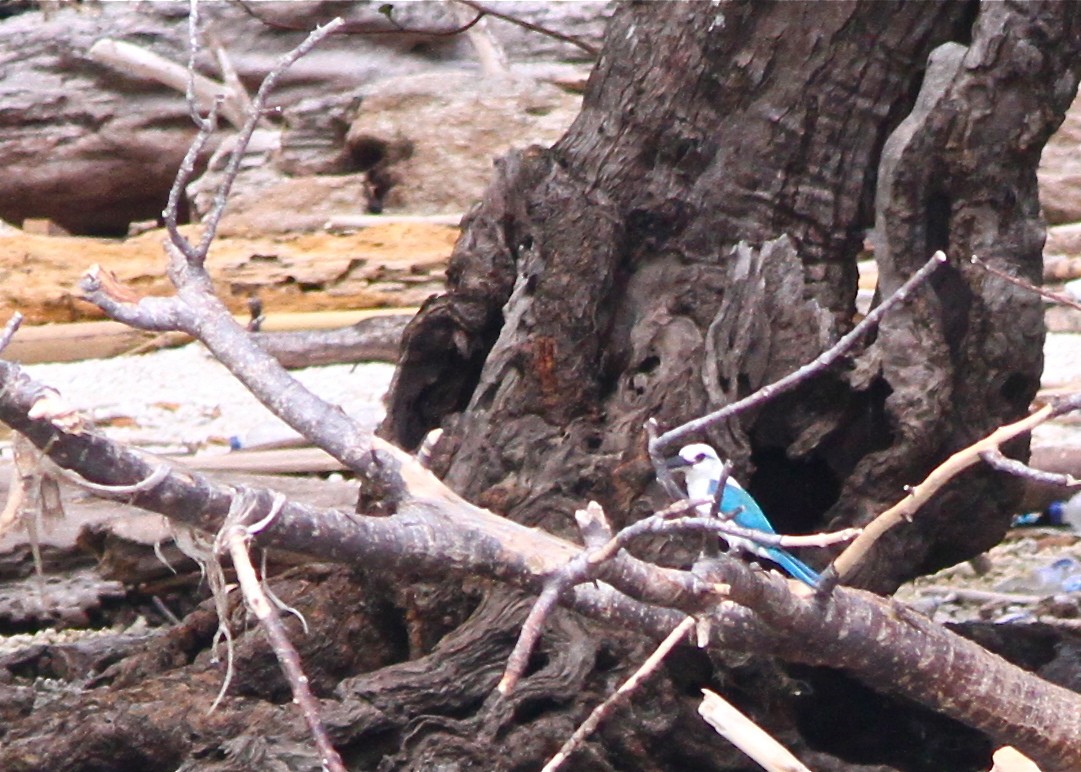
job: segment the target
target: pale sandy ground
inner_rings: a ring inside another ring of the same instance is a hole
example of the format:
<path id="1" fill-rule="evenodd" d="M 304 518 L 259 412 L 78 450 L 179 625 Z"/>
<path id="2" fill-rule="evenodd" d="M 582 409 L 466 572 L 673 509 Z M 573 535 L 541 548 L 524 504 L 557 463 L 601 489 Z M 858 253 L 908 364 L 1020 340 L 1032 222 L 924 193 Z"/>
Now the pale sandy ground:
<path id="1" fill-rule="evenodd" d="M 288 433 L 289 429 L 263 406 L 199 344 L 134 356 L 69 363 L 27 365 L 25 369 L 33 377 L 57 389 L 72 406 L 87 413 L 111 438 L 163 453 L 226 452 L 228 439 L 234 436 L 249 445 L 260 439 L 270 439 Z M 374 426 L 383 416 L 382 398 L 393 374 L 393 366 L 385 363 L 366 363 L 358 365 L 332 365 L 293 371 L 302 384 L 367 425 Z"/>

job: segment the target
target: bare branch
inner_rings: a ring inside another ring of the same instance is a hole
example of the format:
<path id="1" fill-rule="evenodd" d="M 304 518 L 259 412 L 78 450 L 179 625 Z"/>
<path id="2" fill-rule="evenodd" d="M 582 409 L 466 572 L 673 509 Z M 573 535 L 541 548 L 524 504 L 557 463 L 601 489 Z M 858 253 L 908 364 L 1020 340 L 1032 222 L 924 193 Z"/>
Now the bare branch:
<path id="1" fill-rule="evenodd" d="M 569 582 L 555 582 L 547 583 L 523 623 L 522 630 L 514 648 L 509 656 L 501 679 L 497 686 L 497 691 L 504 695 L 508 694 L 514 689 L 525 670 L 530 656 L 542 631 L 547 617 L 559 602 L 563 592 L 569 587 Z"/>
<path id="2" fill-rule="evenodd" d="M 500 76 L 505 76 L 509 71 L 507 60 L 505 52 L 488 29 L 486 22 L 483 18 L 476 21 L 469 30 L 465 33 L 476 53 L 481 66 L 481 72 L 485 77 Z M 470 22 L 470 12 L 464 3 L 460 4 L 453 0 L 449 0 L 452 12 L 459 24 Z"/>
<path id="3" fill-rule="evenodd" d="M 403 27 L 394 20 L 392 13 L 381 13 L 379 19 L 365 20 L 352 20 L 343 23 L 337 34 L 360 35 L 409 35 L 439 37 L 452 37 L 467 31 L 486 15 L 482 12 L 469 22 L 457 27 L 449 28 L 411 28 Z M 252 4 L 246 0 L 236 0 L 238 5 L 250 16 L 270 28 L 294 31 L 308 31 L 309 27 L 296 24 L 289 24 L 270 19 L 256 13 Z"/>
<path id="4" fill-rule="evenodd" d="M 219 102 L 215 100 L 206 118 L 198 121 L 200 128 L 182 160 L 170 190 L 163 216 L 171 243 L 190 261 L 199 259 L 197 253 L 193 245 L 178 230 L 178 215 L 180 202 L 187 184 L 194 172 L 196 162 L 216 128 Z"/>
<path id="5" fill-rule="evenodd" d="M 344 22 L 341 18 L 335 18 L 326 24 L 313 30 L 304 41 L 291 51 L 281 56 L 264 79 L 252 102 L 246 121 L 238 134 L 236 145 L 223 174 L 222 181 L 217 190 L 210 210 L 204 221 L 204 232 L 196 252 L 200 263 L 204 260 L 223 214 L 232 185 L 238 173 L 242 159 L 252 135 L 261 121 L 267 98 L 281 76 L 290 66 L 307 53 L 326 37 L 342 26 Z"/>
<path id="6" fill-rule="evenodd" d="M 599 56 L 599 50 L 592 45 L 572 36 L 500 12 L 473 0 L 457 0 L 463 4 L 479 12 L 481 16 L 488 15 L 537 33 L 568 43 L 577 47 L 594 57 Z"/>
<path id="7" fill-rule="evenodd" d="M 658 423 L 656 419 L 651 417 L 646 421 L 645 426 L 647 437 L 647 449 L 654 471 L 655 477 L 662 485 L 669 497 L 674 500 L 681 500 L 684 496 L 683 492 L 675 481 L 671 471 L 667 466 L 662 451 L 663 445 L 658 438 Z"/>
<path id="8" fill-rule="evenodd" d="M 202 119 L 198 117 L 198 109 L 208 109 L 218 99 L 223 99 L 222 113 L 229 122 L 238 127 L 244 124 L 245 114 L 242 108 L 236 103 L 227 87 L 165 58 L 151 51 L 127 42 L 105 38 L 95 42 L 87 52 L 88 58 L 117 70 L 128 76 L 135 76 L 158 82 L 181 93 L 186 93 L 196 126 L 202 127 Z"/>
<path id="9" fill-rule="evenodd" d="M 983 451 L 979 454 L 980 459 L 996 470 L 1004 472 L 1038 482 L 1057 486 L 1070 487 L 1081 485 L 1081 480 L 1069 474 L 1059 474 L 1036 469 L 1020 461 L 1006 457 L 999 449 L 991 449 Z"/>
<path id="10" fill-rule="evenodd" d="M 587 548 L 546 580 L 543 590 L 526 619 L 497 689 L 502 694 L 508 694 L 515 688 L 543 631 L 544 625 L 550 613 L 572 587 L 604 575 L 605 564 L 615 559 L 629 543 L 642 536 L 697 531 L 707 534 L 706 541 L 715 543 L 716 536 L 735 536 L 769 546 L 822 546 L 850 540 L 859 533 L 858 529 L 848 529 L 838 533 L 792 537 L 743 528 L 729 520 L 712 517 L 676 517 L 684 512 L 693 511 L 704 502 L 681 500 L 661 511 L 627 526 L 612 537 L 601 506 L 591 501 L 585 510 L 579 510 L 575 516 L 583 533 Z M 706 582 L 696 576 L 688 586 L 689 593 L 702 598 L 725 594 L 727 588 Z M 706 553 L 711 558 L 722 558 L 715 549 Z M 636 560 L 625 554 L 622 562 L 629 563 Z"/>
<path id="11" fill-rule="evenodd" d="M 1081 754 L 1081 696 L 1044 681 L 986 652 L 982 647 L 953 634 L 894 601 L 840 586 L 827 597 L 794 594 L 778 576 L 754 571 L 737 560 L 718 561 L 708 584 L 682 571 L 645 564 L 621 553 L 597 569 L 604 584 L 583 584 L 568 592 L 563 602 L 590 617 L 633 628 L 660 640 L 689 614 L 707 614 L 727 650 L 768 652 L 795 662 L 841 667 L 871 687 L 900 694 L 988 733 L 1000 744 L 1012 744 L 1045 767 L 1074 767 Z M 581 549 L 554 536 L 506 520 L 460 499 L 403 453 L 399 473 L 405 486 L 395 517 L 366 517 L 286 501 L 277 517 L 255 538 L 259 546 L 286 548 L 325 559 L 420 576 L 477 575 L 538 592 L 551 575 L 581 553 Z M 121 447 L 91 430 L 70 431 L 46 417 L 32 418 L 27 414 L 43 389 L 14 365 L 0 360 L 0 420 L 26 436 L 54 462 L 102 485 L 132 484 L 151 475 L 153 467 L 143 455 Z M 132 495 L 134 504 L 212 533 L 220 527 L 237 492 L 194 473 L 171 471 L 156 487 Z M 719 583 L 726 583 L 728 599 L 703 610 L 704 596 L 691 590 Z M 275 495 L 256 488 L 252 517 L 258 518 L 273 510 Z M 1023 727 L 1009 721 L 1010 708 L 1020 702 L 1031 706 Z M 946 684 L 963 678 L 971 687 L 960 696 Z M 615 587 L 633 591 L 633 598 Z"/>
<path id="12" fill-rule="evenodd" d="M 1002 443 L 1026 433 L 1054 416 L 1056 408 L 1050 405 L 1016 422 L 1000 427 L 979 441 L 955 453 L 931 472 L 921 483 L 910 490 L 905 498 L 878 516 L 864 528 L 862 533 L 822 574 L 822 591 L 827 592 L 839 582 L 843 583 L 870 554 L 875 543 L 884 533 L 903 522 L 910 521 L 916 512 L 943 486 L 957 474 L 980 461 L 982 453 L 989 450 L 998 450 Z"/>
<path id="13" fill-rule="evenodd" d="M 208 37 L 224 83 L 228 87 L 231 101 L 235 101 L 242 115 L 248 115 L 252 109 L 251 98 L 249 94 L 223 45 L 215 34 L 209 33 Z M 240 127 L 243 123 L 235 123 L 233 126 Z"/>
<path id="14" fill-rule="evenodd" d="M 320 718 L 318 702 L 311 692 L 308 679 L 303 671 L 298 653 L 289 640 L 276 608 L 269 601 L 248 555 L 248 543 L 253 536 L 271 523 L 280 510 L 285 496 L 280 496 L 271 510 L 260 522 L 250 525 L 244 524 L 244 520 L 255 504 L 256 497 L 243 490 L 235 501 L 231 516 L 218 536 L 216 546 L 219 551 L 227 550 L 232 558 L 233 566 L 246 603 L 263 628 L 291 688 L 294 701 L 300 708 L 321 756 L 323 767 L 333 772 L 345 772 L 345 766 L 330 740 Z"/>
<path id="15" fill-rule="evenodd" d="M 16 311 L 9 319 L 3 328 L 0 332 L 0 352 L 2 352 L 10 343 L 14 335 L 22 324 L 24 317 L 20 312 Z"/>
<path id="16" fill-rule="evenodd" d="M 1076 309 L 1081 311 L 1081 304 L 1069 296 L 1061 293 L 1057 293 L 1031 283 L 1022 278 L 1014 276 L 994 267 L 976 255 L 971 255 L 970 262 L 974 265 L 993 275 L 1019 287 L 1030 291 L 1056 303 Z"/>

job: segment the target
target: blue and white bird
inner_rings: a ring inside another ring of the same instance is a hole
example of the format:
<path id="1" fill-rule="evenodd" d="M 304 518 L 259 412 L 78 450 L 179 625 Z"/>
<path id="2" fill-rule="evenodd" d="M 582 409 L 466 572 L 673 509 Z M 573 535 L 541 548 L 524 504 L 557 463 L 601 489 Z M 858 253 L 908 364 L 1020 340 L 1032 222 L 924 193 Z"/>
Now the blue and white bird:
<path id="1" fill-rule="evenodd" d="M 709 500 L 697 506 L 698 516 L 709 517 L 724 465 L 716 452 L 709 444 L 695 443 L 683 447 L 676 458 L 668 460 L 667 467 L 684 473 L 689 500 Z M 732 522 L 743 528 L 772 534 L 776 532 L 755 500 L 732 477 L 728 477 L 719 507 L 722 516 L 731 518 Z M 817 589 L 820 577 L 818 573 L 780 547 L 760 544 L 749 539 L 725 534 L 724 538 L 733 548 L 740 549 L 776 563 L 791 576 Z"/>

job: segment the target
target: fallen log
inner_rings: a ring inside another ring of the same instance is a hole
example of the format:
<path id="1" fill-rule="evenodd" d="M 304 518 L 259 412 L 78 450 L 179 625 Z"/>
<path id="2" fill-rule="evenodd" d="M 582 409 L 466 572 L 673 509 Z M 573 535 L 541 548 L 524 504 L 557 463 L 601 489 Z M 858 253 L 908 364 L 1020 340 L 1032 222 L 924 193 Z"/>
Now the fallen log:
<path id="1" fill-rule="evenodd" d="M 353 311 L 271 314 L 266 317 L 257 336 L 261 345 L 290 368 L 346 362 L 371 361 L 395 362 L 402 331 L 414 313 L 413 309 L 370 309 Z M 66 323 L 21 328 L 4 353 L 10 360 L 24 364 L 75 361 L 134 354 L 191 343 L 191 338 L 182 333 L 155 334 L 137 330 L 113 321 Z M 246 324 L 247 318 L 237 317 L 238 322 Z"/>

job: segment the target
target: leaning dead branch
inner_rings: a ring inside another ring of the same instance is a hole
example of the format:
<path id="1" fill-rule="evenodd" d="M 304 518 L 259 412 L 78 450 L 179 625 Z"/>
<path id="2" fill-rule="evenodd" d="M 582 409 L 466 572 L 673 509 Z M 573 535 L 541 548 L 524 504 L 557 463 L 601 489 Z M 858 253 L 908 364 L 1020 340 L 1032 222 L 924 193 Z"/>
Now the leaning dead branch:
<path id="1" fill-rule="evenodd" d="M 769 653 L 794 662 L 842 668 L 872 688 L 908 697 L 991 735 L 998 743 L 1016 746 L 1046 768 L 1076 768 L 1081 762 L 1081 697 L 1010 664 L 892 600 L 840 586 L 827 597 L 797 597 L 779 576 L 755 570 L 739 561 L 717 561 L 708 583 L 727 585 L 726 601 L 703 608 L 702 595 L 694 589 L 706 583 L 688 572 L 659 567 L 621 553 L 598 567 L 597 582 L 574 586 L 561 602 L 591 618 L 632 627 L 661 640 L 689 614 L 707 616 L 713 628 L 722 631 L 725 650 Z M 579 547 L 554 536 L 504 519 L 459 498 L 406 454 L 396 451 L 397 500 L 391 517 L 370 517 L 286 501 L 272 523 L 253 538 L 263 548 L 285 548 L 323 559 L 422 577 L 481 576 L 539 593 L 548 577 L 582 552 Z M 144 454 L 122 447 L 89 428 L 69 429 L 43 416 L 30 417 L 30 409 L 44 389 L 13 364 L 0 361 L 0 420 L 24 434 L 54 462 L 102 485 L 132 485 L 151 476 L 155 465 Z M 133 493 L 131 503 L 212 534 L 222 526 L 237 492 L 190 471 L 171 470 L 154 488 Z M 274 508 L 274 492 L 256 489 L 252 518 L 263 518 Z M 1024 727 L 1009 722 L 1010 707 L 1019 703 L 1030 705 Z M 947 686 L 960 679 L 971 685 L 961 698 Z"/>
<path id="2" fill-rule="evenodd" d="M 833 365 L 856 346 L 863 337 L 876 327 L 882 317 L 896 306 L 904 302 L 940 267 L 947 262 L 946 254 L 939 250 L 891 295 L 886 298 L 849 332 L 812 361 L 776 381 L 765 386 L 748 396 L 701 417 L 692 420 L 671 429 L 650 442 L 650 453 L 657 452 L 704 429 L 718 424 L 734 416 L 775 399 L 779 395 L 792 389 Z"/>
<path id="3" fill-rule="evenodd" d="M 1003 443 L 1027 433 L 1047 420 L 1081 408 L 1081 395 L 1074 396 L 1048 405 L 1018 421 L 998 428 L 982 439 L 955 453 L 937 467 L 919 484 L 910 489 L 902 500 L 878 516 L 864 528 L 861 534 L 822 574 L 823 593 L 839 583 L 844 583 L 872 553 L 875 543 L 888 531 L 902 523 L 911 521 L 916 512 L 938 491 L 959 473 L 983 460 L 984 453 L 999 452 Z"/>

